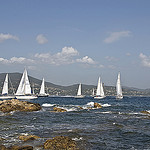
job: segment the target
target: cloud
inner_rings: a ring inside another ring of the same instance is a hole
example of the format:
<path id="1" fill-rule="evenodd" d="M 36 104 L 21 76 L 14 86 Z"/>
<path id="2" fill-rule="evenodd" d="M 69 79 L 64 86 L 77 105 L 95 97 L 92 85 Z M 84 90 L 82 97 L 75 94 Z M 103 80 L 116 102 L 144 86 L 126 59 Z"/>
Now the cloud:
<path id="1" fill-rule="evenodd" d="M 87 56 L 84 57 L 80 59 L 76 59 L 77 62 L 88 64 L 96 64 L 95 60 L 94 62 L 93 59 Z"/>
<path id="2" fill-rule="evenodd" d="M 43 62 L 50 63 L 48 64 L 56 65 L 69 64 L 74 63 L 74 61 L 73 57 L 77 56 L 78 54 L 79 56 L 79 52 L 75 49 L 72 47 L 66 47 L 62 48 L 62 51 L 57 53 L 53 55 L 52 55 L 49 53 L 44 53 L 38 54 L 40 53 L 35 54 L 35 58 L 37 58 L 41 60 Z"/>
<path id="3" fill-rule="evenodd" d="M 18 37 L 10 34 L 6 34 L 0 33 L 0 43 L 6 40 L 12 39 L 18 41 L 20 39 Z"/>
<path id="4" fill-rule="evenodd" d="M 146 67 L 150 67 L 150 56 L 147 56 L 142 53 L 140 53 L 139 57 L 140 57 L 142 65 Z"/>
<path id="5" fill-rule="evenodd" d="M 131 32 L 129 31 L 121 31 L 119 32 L 114 32 L 110 33 L 109 37 L 108 37 L 103 41 L 106 43 L 112 43 L 124 37 L 127 37 L 131 36 Z"/>
<path id="6" fill-rule="evenodd" d="M 40 34 L 36 37 L 36 41 L 40 44 L 44 44 L 48 42 L 49 41 L 45 38 L 47 37 L 45 37 L 41 34 Z"/>
<path id="7" fill-rule="evenodd" d="M 13 57 L 9 59 L 0 58 L 0 63 L 7 64 L 21 64 L 34 63 L 34 60 L 25 58 L 23 57 Z"/>
<path id="8" fill-rule="evenodd" d="M 131 56 L 131 53 L 126 53 L 126 56 Z"/>
<path id="9" fill-rule="evenodd" d="M 113 61 L 117 61 L 117 58 L 110 56 L 106 56 L 105 59 L 107 59 L 107 60 L 112 62 Z"/>

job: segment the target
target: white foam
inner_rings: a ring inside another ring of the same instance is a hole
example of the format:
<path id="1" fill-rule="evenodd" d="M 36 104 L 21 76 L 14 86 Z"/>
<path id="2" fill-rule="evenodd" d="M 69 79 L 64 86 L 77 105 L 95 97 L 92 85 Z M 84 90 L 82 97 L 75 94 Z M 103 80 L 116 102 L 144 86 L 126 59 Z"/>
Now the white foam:
<path id="1" fill-rule="evenodd" d="M 105 103 L 107 104 L 101 104 L 102 107 L 110 107 L 112 105 Z"/>
<path id="2" fill-rule="evenodd" d="M 72 140 L 77 141 L 79 141 L 83 139 L 83 137 L 79 137 L 81 138 L 72 138 Z"/>
<path id="3" fill-rule="evenodd" d="M 93 106 L 94 108 L 94 102 L 90 102 L 85 105 L 89 106 Z"/>
<path id="4" fill-rule="evenodd" d="M 54 104 L 45 103 L 41 105 L 44 107 L 51 107 L 55 105 L 56 104 Z"/>
<path id="5" fill-rule="evenodd" d="M 149 113 L 150 113 L 150 110 L 145 110 Z"/>
<path id="6" fill-rule="evenodd" d="M 105 111 L 107 112 L 102 112 L 100 113 L 107 114 L 112 114 L 112 112 L 110 111 Z"/>

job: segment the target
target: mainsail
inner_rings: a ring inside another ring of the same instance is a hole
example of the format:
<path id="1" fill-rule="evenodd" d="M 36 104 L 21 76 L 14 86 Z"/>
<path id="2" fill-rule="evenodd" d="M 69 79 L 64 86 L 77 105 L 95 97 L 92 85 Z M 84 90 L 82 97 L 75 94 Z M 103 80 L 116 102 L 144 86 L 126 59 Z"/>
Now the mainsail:
<path id="1" fill-rule="evenodd" d="M 97 95 L 93 98 L 98 99 L 106 98 L 105 97 L 103 86 L 103 83 L 101 81 L 99 76 L 97 87 L 96 94 Z"/>
<path id="2" fill-rule="evenodd" d="M 3 85 L 2 94 L 3 95 L 9 94 L 8 93 L 8 74 L 6 74 L 5 80 Z"/>
<path id="3" fill-rule="evenodd" d="M 119 71 L 118 76 L 117 82 L 116 86 L 117 98 L 122 99 L 123 98 L 121 85 L 120 78 L 120 73 Z"/>
<path id="4" fill-rule="evenodd" d="M 45 91 L 45 83 L 44 78 L 43 78 L 40 90 L 40 95 L 45 95 L 46 94 Z"/>
<path id="5" fill-rule="evenodd" d="M 80 82 L 78 89 L 77 96 L 81 96 L 81 84 Z"/>
<path id="6" fill-rule="evenodd" d="M 28 77 L 27 72 L 27 70 L 25 69 L 23 74 L 19 85 L 17 90 L 16 95 L 22 95 L 31 94 L 31 89 Z"/>

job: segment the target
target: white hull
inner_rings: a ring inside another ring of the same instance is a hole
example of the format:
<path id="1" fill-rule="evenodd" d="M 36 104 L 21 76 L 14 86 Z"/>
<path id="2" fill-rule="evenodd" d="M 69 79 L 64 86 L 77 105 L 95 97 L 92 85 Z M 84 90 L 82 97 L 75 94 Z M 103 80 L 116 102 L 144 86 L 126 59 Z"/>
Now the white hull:
<path id="1" fill-rule="evenodd" d="M 82 95 L 78 95 L 73 98 L 84 98 L 86 96 Z"/>
<path id="2" fill-rule="evenodd" d="M 102 99 L 106 97 L 107 96 L 94 96 L 94 99 Z"/>
<path id="3" fill-rule="evenodd" d="M 37 96 L 33 95 L 19 95 L 15 97 L 18 99 L 25 100 L 29 100 L 39 98 Z"/>
<path id="4" fill-rule="evenodd" d="M 116 99 L 120 100 L 123 99 L 123 96 L 116 96 Z"/>
<path id="5" fill-rule="evenodd" d="M 12 99 L 16 97 L 13 95 L 2 95 L 1 97 L 0 95 L 0 99 Z"/>
<path id="6" fill-rule="evenodd" d="M 48 94 L 39 94 L 38 97 L 48 97 L 50 95 Z"/>

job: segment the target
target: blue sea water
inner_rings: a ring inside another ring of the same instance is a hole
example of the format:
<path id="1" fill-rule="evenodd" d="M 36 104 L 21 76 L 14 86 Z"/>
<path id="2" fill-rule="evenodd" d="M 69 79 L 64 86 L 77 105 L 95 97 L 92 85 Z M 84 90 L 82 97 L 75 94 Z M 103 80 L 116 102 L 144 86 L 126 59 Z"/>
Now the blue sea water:
<path id="1" fill-rule="evenodd" d="M 29 100 L 32 102 L 38 103 L 42 106 L 42 110 L 35 112 L 11 112 L 11 115 L 7 115 L 3 113 L 0 113 L 0 137 L 6 140 L 0 140 L 0 144 L 4 144 L 6 147 L 14 144 L 21 145 L 25 145 L 30 144 L 40 150 L 39 145 L 42 145 L 46 139 L 61 135 L 70 137 L 77 142 L 81 150 L 135 150 L 150 150 L 150 114 L 141 113 L 141 111 L 150 111 L 150 97 L 126 97 L 121 100 L 116 100 L 115 97 L 107 97 L 101 100 L 96 100 L 91 97 L 86 97 L 82 99 L 76 99 L 72 97 L 47 97 L 43 98 L 39 98 L 35 100 Z M 40 139 L 30 142 L 24 143 L 17 138 L 23 134 L 32 134 L 41 137 Z M 56 113 L 52 111 L 54 106 L 66 109 L 67 112 L 60 113 Z M 100 103 L 103 107 L 99 109 L 94 109 L 93 106 L 94 102 Z"/>

